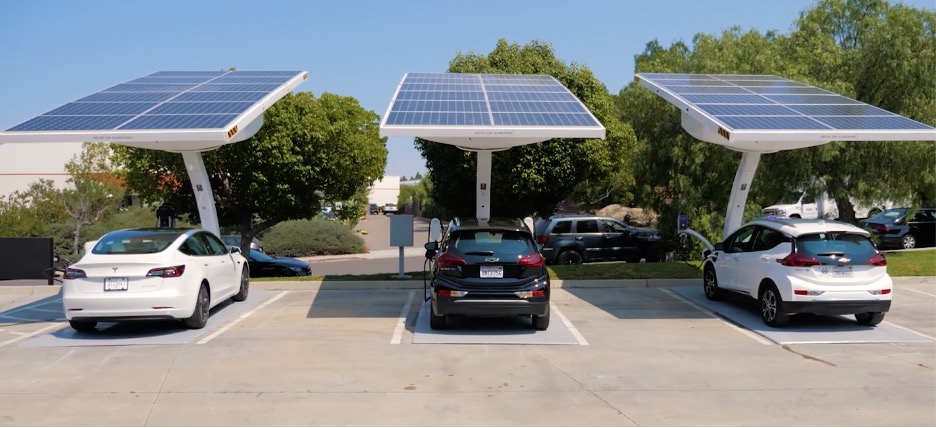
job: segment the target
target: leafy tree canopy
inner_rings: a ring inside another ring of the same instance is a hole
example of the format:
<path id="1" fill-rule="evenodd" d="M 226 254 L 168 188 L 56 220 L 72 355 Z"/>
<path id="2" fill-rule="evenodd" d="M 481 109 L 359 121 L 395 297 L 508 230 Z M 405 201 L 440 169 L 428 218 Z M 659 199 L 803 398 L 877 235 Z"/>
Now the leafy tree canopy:
<path id="1" fill-rule="evenodd" d="M 387 157 L 386 140 L 378 135 L 379 118 L 376 114 L 361 107 L 356 99 L 327 93 L 317 99 L 308 91 L 287 95 L 265 112 L 263 127 L 248 140 L 203 153 L 204 160 L 217 206 L 220 225 L 239 228 L 244 243 L 267 228 L 285 220 L 311 218 L 318 212 L 322 201 L 345 200 L 383 175 Z M 169 201 L 178 212 L 197 218 L 193 193 L 181 155 L 159 151 L 119 147 L 117 159 L 128 169 L 127 186 L 148 201 Z"/>

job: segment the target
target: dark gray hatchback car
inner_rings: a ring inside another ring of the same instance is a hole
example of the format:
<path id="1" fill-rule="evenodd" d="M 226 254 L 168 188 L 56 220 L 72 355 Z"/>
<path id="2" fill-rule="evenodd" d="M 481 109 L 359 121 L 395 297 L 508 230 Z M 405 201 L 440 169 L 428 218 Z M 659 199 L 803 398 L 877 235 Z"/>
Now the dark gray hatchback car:
<path id="1" fill-rule="evenodd" d="M 533 329 L 547 330 L 549 322 L 550 281 L 545 265 L 545 260 L 538 250 L 530 230 L 520 219 L 465 219 L 457 218 L 451 221 L 438 245 L 434 242 L 426 243 L 427 257 L 432 259 L 430 278 L 430 327 L 434 329 L 446 328 L 448 316 L 457 315 L 495 317 L 516 316 L 531 316 Z"/>
<path id="2" fill-rule="evenodd" d="M 564 215 L 538 220 L 535 224 L 535 230 L 538 242 L 542 247 L 541 252 L 549 264 L 579 264 L 592 261 L 621 260 L 629 262 L 638 262 L 643 259 L 649 262 L 657 262 L 662 260 L 662 252 L 659 246 L 660 236 L 655 229 L 633 227 L 613 218 L 586 214 L 580 215 Z"/>

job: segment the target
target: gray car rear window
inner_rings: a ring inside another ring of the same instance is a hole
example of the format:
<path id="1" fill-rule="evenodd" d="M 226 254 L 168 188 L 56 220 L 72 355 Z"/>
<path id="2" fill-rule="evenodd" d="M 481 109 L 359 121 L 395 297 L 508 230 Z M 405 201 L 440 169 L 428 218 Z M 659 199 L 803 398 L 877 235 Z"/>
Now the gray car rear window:
<path id="1" fill-rule="evenodd" d="M 98 241 L 91 251 L 94 254 L 147 254 L 158 253 L 165 250 L 179 237 L 179 233 L 143 232 L 145 231 L 119 231 L 107 234 Z"/>
<path id="2" fill-rule="evenodd" d="M 516 259 L 518 255 L 523 256 L 531 254 L 535 252 L 532 241 L 528 235 L 520 232 L 510 231 L 460 231 L 455 233 L 450 237 L 446 251 L 463 257 L 472 252 L 478 252 L 493 251 L 492 256 L 500 258 L 511 258 Z"/>
<path id="3" fill-rule="evenodd" d="M 857 233 L 839 232 L 823 232 L 821 233 L 800 235 L 797 239 L 797 252 L 814 257 L 826 257 L 834 255 L 840 257 L 846 257 L 858 262 L 862 262 L 871 258 L 877 251 L 869 237 Z"/>

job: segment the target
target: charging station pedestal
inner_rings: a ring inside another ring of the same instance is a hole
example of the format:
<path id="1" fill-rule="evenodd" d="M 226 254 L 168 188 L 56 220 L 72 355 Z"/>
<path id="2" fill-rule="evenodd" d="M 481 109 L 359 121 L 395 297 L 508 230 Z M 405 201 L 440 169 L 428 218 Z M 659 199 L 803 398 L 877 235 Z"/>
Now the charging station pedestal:
<path id="1" fill-rule="evenodd" d="M 399 270 L 397 278 L 410 278 L 404 272 L 404 247 L 413 246 L 414 224 L 414 216 L 406 214 L 395 214 L 390 216 L 390 246 L 399 247 Z"/>

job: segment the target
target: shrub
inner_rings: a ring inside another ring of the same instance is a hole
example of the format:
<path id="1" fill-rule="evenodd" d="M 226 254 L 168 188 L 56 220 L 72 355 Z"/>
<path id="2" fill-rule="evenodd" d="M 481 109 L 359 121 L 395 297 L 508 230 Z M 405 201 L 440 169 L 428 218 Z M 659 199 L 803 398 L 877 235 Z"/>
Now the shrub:
<path id="1" fill-rule="evenodd" d="M 291 257 L 305 257 L 323 255 L 354 254 L 364 252 L 364 241 L 352 231 L 335 221 L 330 221 L 317 217 L 310 220 L 294 220 L 281 223 L 269 229 L 263 236 L 264 250 L 271 255 Z"/>

